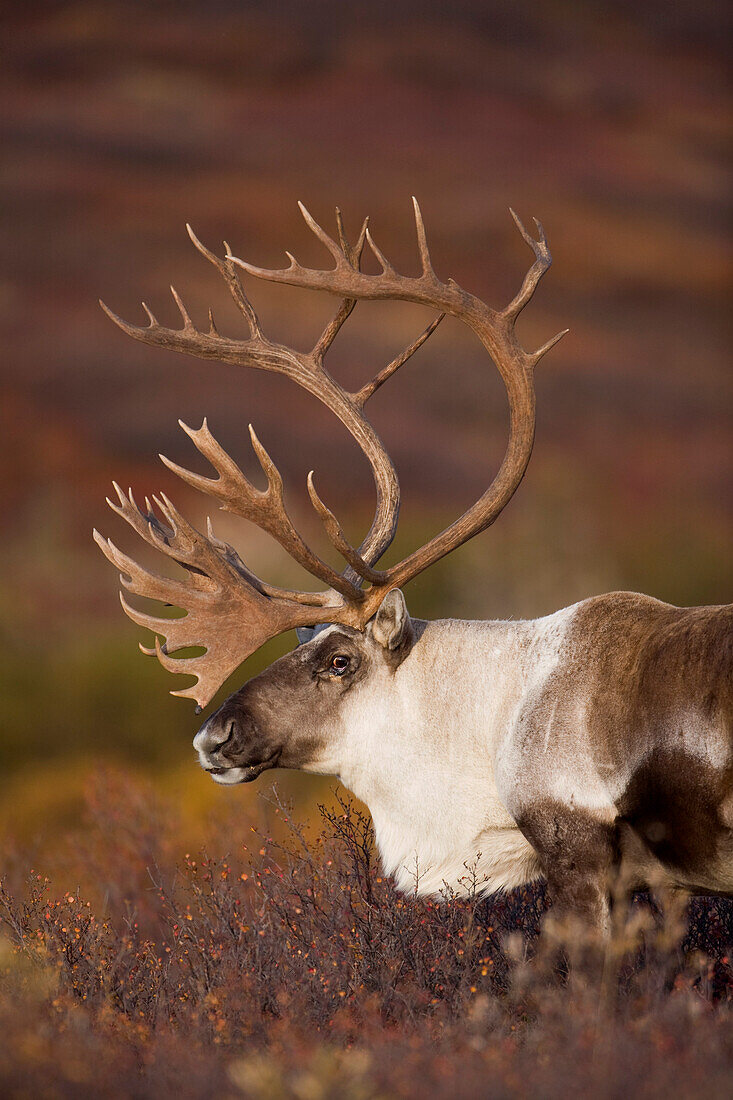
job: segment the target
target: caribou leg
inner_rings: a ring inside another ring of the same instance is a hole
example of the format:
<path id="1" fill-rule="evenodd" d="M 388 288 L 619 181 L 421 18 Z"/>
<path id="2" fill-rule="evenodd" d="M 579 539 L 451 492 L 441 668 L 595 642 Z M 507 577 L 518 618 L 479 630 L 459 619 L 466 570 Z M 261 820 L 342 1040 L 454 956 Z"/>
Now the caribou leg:
<path id="1" fill-rule="evenodd" d="M 599 944 L 604 943 L 610 933 L 611 884 L 619 866 L 620 856 L 618 830 L 616 822 L 604 822 L 590 812 L 569 807 L 553 800 L 537 804 L 525 812 L 519 824 L 522 831 L 538 853 L 545 872 L 552 906 L 548 919 L 564 939 L 564 926 L 575 923 L 577 917 L 585 926 L 595 931 Z"/>

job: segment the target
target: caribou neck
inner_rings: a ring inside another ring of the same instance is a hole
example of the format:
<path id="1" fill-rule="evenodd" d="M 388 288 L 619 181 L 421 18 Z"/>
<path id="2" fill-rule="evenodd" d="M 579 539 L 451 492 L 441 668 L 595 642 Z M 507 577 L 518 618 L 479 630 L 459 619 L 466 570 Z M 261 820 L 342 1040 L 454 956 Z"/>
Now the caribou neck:
<path id="1" fill-rule="evenodd" d="M 561 628 L 549 620 L 509 622 L 445 620 L 416 624 L 419 638 L 408 656 L 395 672 L 371 679 L 355 695 L 348 708 L 340 778 L 370 809 L 383 864 L 403 888 L 410 888 L 409 874 L 420 877 L 419 892 L 437 892 L 444 880 L 454 886 L 464 871 L 464 863 L 485 855 L 498 834 L 518 836 L 516 824 L 499 797 L 494 777 L 494 758 L 512 729 L 521 705 L 532 685 L 547 674 L 557 648 L 552 641 Z"/>

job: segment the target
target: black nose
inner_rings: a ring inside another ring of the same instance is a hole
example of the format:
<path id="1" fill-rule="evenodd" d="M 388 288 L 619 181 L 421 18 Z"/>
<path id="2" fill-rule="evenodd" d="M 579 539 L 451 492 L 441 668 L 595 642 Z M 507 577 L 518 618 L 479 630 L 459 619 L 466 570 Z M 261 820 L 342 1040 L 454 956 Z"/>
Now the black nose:
<path id="1" fill-rule="evenodd" d="M 236 721 L 230 717 L 222 721 L 214 714 L 200 729 L 196 735 L 193 742 L 194 748 L 206 756 L 220 751 L 233 740 L 236 728 Z"/>

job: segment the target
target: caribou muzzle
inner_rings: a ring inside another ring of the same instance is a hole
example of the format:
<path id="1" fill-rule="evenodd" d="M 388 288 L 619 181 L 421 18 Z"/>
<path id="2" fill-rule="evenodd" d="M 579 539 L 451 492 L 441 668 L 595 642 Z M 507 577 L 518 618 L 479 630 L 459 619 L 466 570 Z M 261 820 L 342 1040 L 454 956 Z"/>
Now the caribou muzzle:
<path id="1" fill-rule="evenodd" d="M 266 744 L 251 716 L 246 713 L 234 716 L 231 712 L 219 711 L 206 721 L 195 736 L 193 743 L 203 769 L 209 773 L 216 782 L 227 785 L 253 781 L 264 771 L 277 765 L 281 752 L 280 746 L 274 749 Z"/>

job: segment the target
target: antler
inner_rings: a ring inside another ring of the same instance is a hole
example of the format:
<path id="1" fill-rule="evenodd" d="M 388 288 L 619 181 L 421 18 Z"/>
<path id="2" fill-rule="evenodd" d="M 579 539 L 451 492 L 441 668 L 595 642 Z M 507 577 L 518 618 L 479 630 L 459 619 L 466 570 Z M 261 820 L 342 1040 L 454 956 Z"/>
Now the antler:
<path id="1" fill-rule="evenodd" d="M 263 333 L 256 313 L 244 290 L 230 255 L 222 260 L 203 245 L 187 224 L 188 234 L 197 250 L 219 271 L 248 327 L 249 340 L 236 340 L 220 335 L 209 310 L 209 333 L 198 332 L 174 286 L 170 289 L 183 321 L 183 329 L 175 330 L 162 326 L 146 304 L 142 303 L 149 321 L 148 326 L 136 326 L 125 322 L 100 301 L 106 314 L 127 334 L 144 343 L 223 362 L 275 372 L 288 377 L 318 399 L 338 417 L 356 441 L 370 463 L 377 493 L 376 509 L 371 529 L 356 553 L 368 566 L 380 558 L 394 538 L 399 510 L 399 486 L 392 463 L 380 439 L 362 412 L 364 397 L 347 393 L 324 368 L 324 358 L 344 322 L 353 310 L 355 299 L 346 296 L 310 352 L 303 353 L 269 340 Z M 337 210 L 340 255 L 354 270 L 358 269 L 367 231 L 367 222 L 363 223 L 357 244 L 352 247 L 345 236 L 341 216 Z M 437 318 L 431 327 L 402 354 L 400 365 L 420 346 L 438 323 Z M 354 584 L 361 577 L 350 568 L 345 576 Z"/>
<path id="2" fill-rule="evenodd" d="M 524 350 L 516 337 L 516 319 L 532 297 L 541 278 L 553 262 L 542 225 L 535 219 L 539 239 L 531 238 L 514 210 L 509 210 L 523 238 L 536 256 L 515 298 L 502 310 L 497 312 L 459 286 L 453 279 L 441 283 L 433 270 L 423 220 L 417 200 L 413 199 L 421 274 L 416 279 L 399 274 L 376 245 L 367 226 L 365 240 L 382 268 L 381 275 L 368 275 L 350 262 L 348 257 L 300 203 L 301 212 L 308 226 L 334 257 L 335 267 L 327 271 L 304 268 L 291 256 L 290 267 L 280 270 L 262 269 L 230 255 L 230 261 L 257 278 L 362 299 L 401 299 L 434 308 L 457 317 L 474 331 L 495 362 L 507 390 L 510 412 L 510 435 L 506 453 L 496 477 L 482 497 L 455 522 L 407 558 L 390 568 L 378 582 L 382 589 L 401 585 L 493 523 L 520 484 L 532 451 L 535 427 L 534 369 L 538 362 L 569 330 L 564 329 L 531 354 Z M 366 400 L 389 375 L 389 367 L 359 392 Z M 374 598 L 366 600 L 369 608 L 374 608 Z"/>
<path id="3" fill-rule="evenodd" d="M 305 222 L 333 256 L 335 267 L 328 271 L 304 268 L 288 253 L 290 267 L 274 271 L 258 268 L 233 256 L 228 245 L 224 260 L 207 250 L 187 227 L 194 245 L 220 272 L 248 326 L 249 340 L 234 340 L 220 335 L 209 312 L 209 333 L 197 331 L 175 289 L 171 289 L 184 324 L 182 330 L 165 329 L 143 302 L 150 324 L 143 328 L 126 323 L 101 304 L 113 321 L 128 334 L 148 344 L 284 374 L 318 398 L 343 422 L 370 462 L 377 492 L 376 516 L 360 548 L 351 546 L 336 518 L 316 493 L 312 471 L 308 478 L 309 496 L 331 542 L 348 565 L 340 574 L 306 546 L 286 512 L 281 475 L 250 426 L 251 442 L 267 480 L 267 490 L 257 490 L 210 433 L 206 420 L 198 431 L 179 423 L 217 472 L 216 479 L 198 475 L 160 456 L 166 465 L 190 485 L 214 497 L 222 508 L 253 522 L 273 536 L 301 566 L 329 587 L 325 593 L 298 592 L 272 587 L 254 576 L 231 547 L 215 538 L 210 525 L 206 537 L 187 524 L 166 497 L 154 500 L 170 527 L 160 522 L 147 499 L 145 513 L 115 485 L 120 505 L 107 502 L 144 540 L 185 568 L 186 580 L 168 579 L 144 569 L 95 532 L 95 538 L 108 559 L 120 569 L 124 587 L 138 595 L 177 605 L 188 612 L 183 619 L 161 619 L 139 612 L 122 599 L 123 608 L 135 622 L 168 639 L 151 650 L 169 671 L 192 673 L 199 682 L 174 694 L 195 698 L 200 706 L 206 705 L 226 677 L 265 641 L 295 626 L 330 620 L 363 629 L 388 590 L 403 583 L 491 524 L 516 490 L 530 458 L 534 435 L 534 365 L 564 335 L 563 331 L 534 353 L 524 352 L 515 335 L 515 322 L 552 260 L 540 222 L 538 241 L 529 236 L 513 210 L 514 221 L 536 257 L 516 297 L 503 311 L 496 312 L 450 280 L 442 284 L 432 268 L 419 206 L 413 198 L 422 273 L 415 279 L 398 274 L 374 242 L 365 220 L 355 247 L 349 244 L 337 209 L 338 242 L 329 236 L 299 203 Z M 506 385 L 510 408 L 510 439 L 500 470 L 485 494 L 452 525 L 386 572 L 373 568 L 395 536 L 399 505 L 399 485 L 390 458 L 362 411 L 367 401 L 428 338 L 448 312 L 472 327 L 494 360 Z M 360 390 L 349 394 L 325 370 L 323 359 L 358 299 L 400 298 L 439 310 L 425 331 Z M 310 352 L 302 353 L 267 340 L 238 276 L 237 265 L 257 278 L 325 291 L 342 297 L 339 307 Z M 366 275 L 359 268 L 365 242 L 383 267 L 381 275 Z M 201 656 L 176 658 L 170 654 L 192 645 L 206 648 Z"/>
<path id="4" fill-rule="evenodd" d="M 200 452 L 218 472 L 218 479 L 212 479 L 193 473 L 161 455 L 162 462 L 187 483 L 215 498 L 222 509 L 251 521 L 274 537 L 293 559 L 314 576 L 350 599 L 357 600 L 362 598 L 361 590 L 325 563 L 307 547 L 294 527 L 285 507 L 283 491 L 283 481 L 280 473 L 250 425 L 249 429 L 252 445 L 268 483 L 267 491 L 259 491 L 250 483 L 236 464 L 213 437 L 204 418 L 201 429 L 193 430 L 180 420 L 180 425 Z"/>
<path id="5" fill-rule="evenodd" d="M 139 508 L 130 489 L 126 496 L 115 482 L 119 505 L 107 500 L 110 507 L 136 530 L 145 541 L 186 569 L 186 581 L 165 577 L 143 568 L 95 530 L 93 536 L 107 558 L 120 570 L 123 587 L 132 593 L 186 609 L 184 618 L 157 618 L 134 609 L 120 593 L 123 610 L 135 623 L 156 633 L 154 649 L 139 646 L 144 653 L 156 656 L 168 671 L 194 674 L 198 683 L 171 694 L 195 699 L 200 706 L 206 705 L 225 679 L 251 654 L 271 637 L 299 625 L 313 624 L 324 619 L 325 595 L 290 592 L 265 585 L 249 571 L 233 549 L 214 538 L 210 525 L 208 538 L 200 534 L 183 518 L 164 494 L 153 500 L 171 527 L 164 526 L 157 518 L 146 498 L 146 513 Z M 178 659 L 170 655 L 187 647 L 206 647 L 205 655 Z M 162 646 L 157 634 L 167 638 Z"/>

